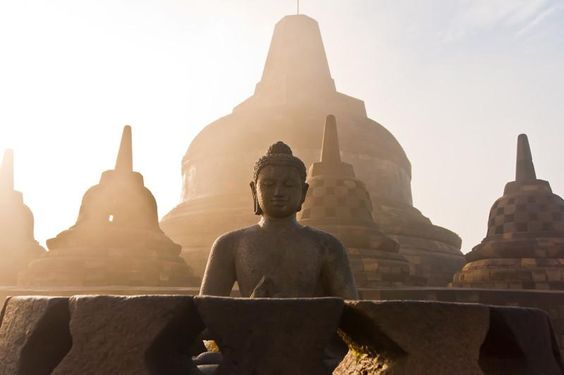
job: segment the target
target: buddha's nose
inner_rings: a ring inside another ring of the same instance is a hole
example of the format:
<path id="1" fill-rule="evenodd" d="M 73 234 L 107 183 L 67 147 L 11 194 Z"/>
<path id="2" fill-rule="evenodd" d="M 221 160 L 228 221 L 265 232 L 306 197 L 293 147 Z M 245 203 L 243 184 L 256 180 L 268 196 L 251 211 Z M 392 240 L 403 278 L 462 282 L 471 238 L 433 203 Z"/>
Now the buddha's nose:
<path id="1" fill-rule="evenodd" d="M 284 196 L 284 189 L 281 185 L 277 184 L 275 187 L 274 194 L 275 197 L 280 197 Z"/>

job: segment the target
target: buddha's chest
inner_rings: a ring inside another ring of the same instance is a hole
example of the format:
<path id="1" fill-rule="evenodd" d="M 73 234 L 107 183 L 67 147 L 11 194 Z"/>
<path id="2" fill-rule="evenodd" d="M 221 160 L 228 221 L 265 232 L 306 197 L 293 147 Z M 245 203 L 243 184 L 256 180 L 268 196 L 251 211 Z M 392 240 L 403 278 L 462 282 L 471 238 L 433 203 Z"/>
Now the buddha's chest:
<path id="1" fill-rule="evenodd" d="M 241 294 L 245 296 L 250 295 L 263 277 L 269 278 L 274 284 L 275 289 L 283 296 L 289 297 L 308 296 L 314 296 L 319 287 L 322 263 L 322 249 L 312 241 L 298 238 L 280 236 L 269 238 L 254 238 L 246 239 L 239 244 L 237 252 L 236 270 Z"/>

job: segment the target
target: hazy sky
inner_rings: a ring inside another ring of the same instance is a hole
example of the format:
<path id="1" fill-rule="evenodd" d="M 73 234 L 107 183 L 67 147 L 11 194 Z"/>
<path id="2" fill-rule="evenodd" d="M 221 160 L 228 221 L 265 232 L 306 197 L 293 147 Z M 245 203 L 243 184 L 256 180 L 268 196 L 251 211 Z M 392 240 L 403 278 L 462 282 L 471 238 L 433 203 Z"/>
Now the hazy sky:
<path id="1" fill-rule="evenodd" d="M 10 146 L 16 153 L 16 186 L 35 215 L 36 237 L 41 243 L 75 223 L 83 192 L 98 182 L 101 172 L 113 167 L 123 124 L 133 125 L 134 169 L 144 174 L 146 185 L 156 197 L 161 217 L 178 203 L 181 188 L 180 161 L 192 138 L 208 123 L 231 112 L 232 108 L 252 94 L 262 72 L 274 25 L 282 16 L 295 13 L 295 0 L 5 0 L 0 2 L 0 150 Z M 528 133 L 538 177 L 549 180 L 555 193 L 564 195 L 564 0 L 428 0 L 424 1 L 372 0 L 301 0 L 301 11 L 319 21 L 333 78 L 339 91 L 365 101 L 369 116 L 389 129 L 403 146 L 413 166 L 412 188 L 415 206 L 435 223 L 453 230 L 462 237 L 464 253 L 484 238 L 489 209 L 513 175 L 517 134 Z"/>

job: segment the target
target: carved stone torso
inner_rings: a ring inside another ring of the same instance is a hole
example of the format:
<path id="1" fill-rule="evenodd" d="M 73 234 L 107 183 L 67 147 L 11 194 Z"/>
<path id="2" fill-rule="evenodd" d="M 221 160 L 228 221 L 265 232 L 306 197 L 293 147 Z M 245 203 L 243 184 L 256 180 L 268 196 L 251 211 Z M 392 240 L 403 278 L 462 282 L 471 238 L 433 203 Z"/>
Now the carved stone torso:
<path id="1" fill-rule="evenodd" d="M 308 227 L 295 228 L 284 231 L 274 231 L 261 228 L 258 224 L 236 232 L 236 237 L 234 250 L 235 270 L 241 295 L 246 297 L 250 296 L 264 277 L 268 279 L 274 292 L 274 297 L 311 297 L 328 295 L 324 292 L 322 280 L 323 265 L 327 256 L 327 236 Z"/>

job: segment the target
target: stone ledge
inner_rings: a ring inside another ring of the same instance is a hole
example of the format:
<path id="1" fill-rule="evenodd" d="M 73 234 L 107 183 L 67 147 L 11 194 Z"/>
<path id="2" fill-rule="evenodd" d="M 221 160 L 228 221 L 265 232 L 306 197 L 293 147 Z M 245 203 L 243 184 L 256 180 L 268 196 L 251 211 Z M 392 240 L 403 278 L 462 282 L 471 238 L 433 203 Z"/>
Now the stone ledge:
<path id="1" fill-rule="evenodd" d="M 6 301 L 0 331 L 0 374 L 29 374 L 24 367 L 50 361 L 40 361 L 45 345 L 38 345 L 34 335 L 63 344 L 54 346 L 60 350 L 49 357 L 54 374 L 85 374 L 108 373 L 131 374 L 287 374 L 298 375 L 327 374 L 331 372 L 321 354 L 338 326 L 350 350 L 333 374 L 498 374 L 510 369 L 513 374 L 560 374 L 563 370 L 556 340 L 546 313 L 537 309 L 499 307 L 475 304 L 410 301 L 346 301 L 342 316 L 343 301 L 335 298 L 295 299 L 252 299 L 155 295 L 141 296 L 79 296 L 67 298 L 39 297 L 13 297 Z M 193 349 L 189 347 L 204 327 L 202 320 L 223 351 L 223 368 L 206 364 L 198 370 L 192 363 Z M 45 328 L 58 331 L 45 336 Z M 69 332 L 72 337 L 72 347 L 68 342 Z"/>

